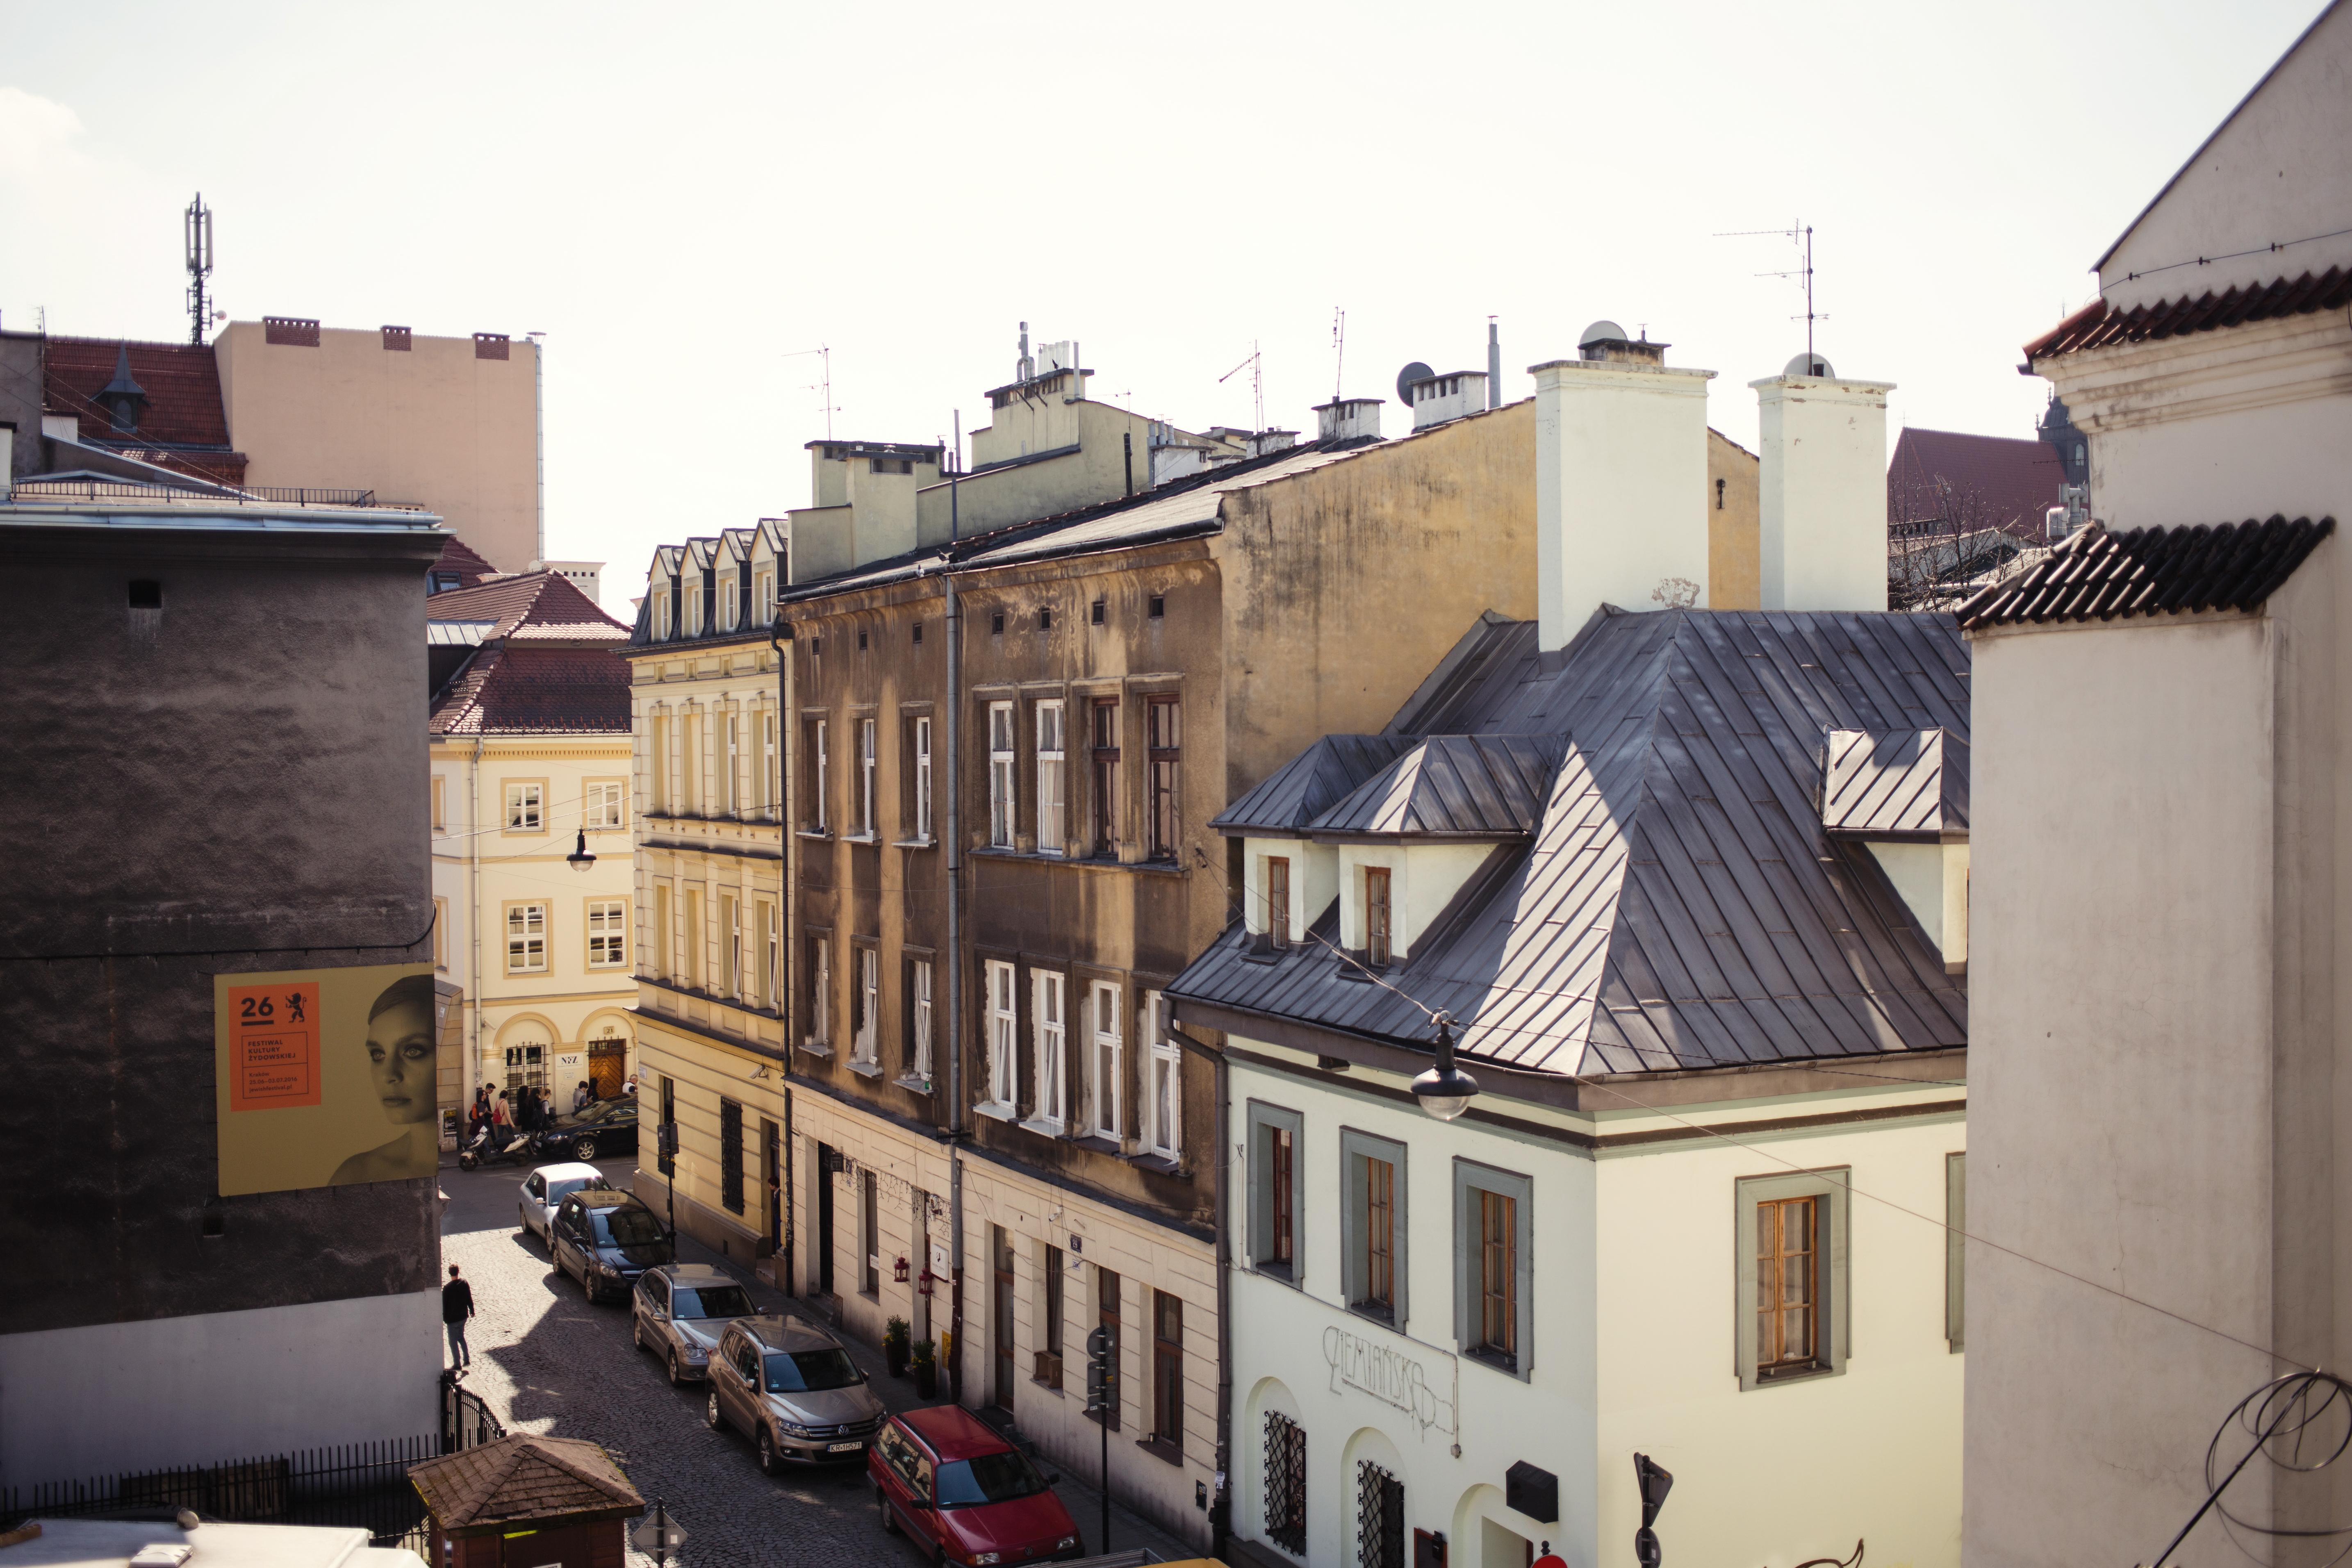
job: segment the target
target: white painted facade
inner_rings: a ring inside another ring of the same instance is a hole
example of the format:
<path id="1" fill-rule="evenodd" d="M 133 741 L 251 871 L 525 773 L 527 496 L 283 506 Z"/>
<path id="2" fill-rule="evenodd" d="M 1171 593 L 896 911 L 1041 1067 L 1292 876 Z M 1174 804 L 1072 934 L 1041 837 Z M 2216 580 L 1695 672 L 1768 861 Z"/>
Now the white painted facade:
<path id="1" fill-rule="evenodd" d="M 418 1370 L 438 1365 L 442 1335 L 437 1289 L 409 1293 L 29 1331 L 0 1336 L 0 1475 L 17 1487 L 344 1444 L 358 1434 L 372 1437 L 429 1437 L 439 1429 L 437 1390 Z"/>
<path id="2" fill-rule="evenodd" d="M 1759 588 L 1761 609 L 1884 611 L 1887 606 L 1885 408 L 1893 384 L 1818 376 L 1782 375 L 1750 383 L 1760 401 Z"/>
<path id="3" fill-rule="evenodd" d="M 1659 1110 L 1570 1111 L 1486 1093 L 1475 1106 L 1509 1121 L 1437 1122 L 1403 1100 L 1404 1076 L 1357 1065 L 1339 1078 L 1316 1071 L 1311 1054 L 1234 1036 L 1232 1079 L 1235 1447 L 1234 1531 L 1284 1559 L 1318 1565 L 1355 1563 L 1358 1464 L 1369 1458 L 1403 1481 L 1408 1526 L 1445 1535 L 1448 1568 L 1521 1568 L 1527 1543 L 1548 1543 L 1573 1568 L 1630 1565 L 1639 1510 L 1631 1455 L 1644 1452 L 1676 1477 L 1658 1529 L 1668 1562 L 1743 1563 L 1847 1556 L 1863 1538 L 1871 1562 L 1943 1565 L 1958 1562 L 1961 1354 L 1947 1335 L 1945 1208 L 1948 1158 L 1967 1147 L 1958 1085 L 1777 1073 L 1783 1093 L 1705 1103 L 1694 1080 L 1659 1089 Z M 1753 1300 L 1742 1300 L 1735 1264 L 1744 1242 L 1738 1183 L 1794 1169 L 1850 1172 L 1845 1359 L 1842 1372 L 1743 1390 L 1737 1341 L 1754 1330 Z M 1466 1352 L 1454 1274 L 1467 1245 L 1454 1209 L 1458 1161 L 1526 1178 L 1531 1208 L 1530 1342 L 1517 1376 Z M 1402 1322 L 1380 1322 L 1343 1304 L 1342 1130 L 1404 1145 Z M 1286 1279 L 1251 1261 L 1251 1195 L 1263 1145 L 1250 1134 L 1253 1106 L 1295 1113 L 1301 1218 L 1296 1276 Z M 1265 1457 L 1269 1411 L 1306 1428 L 1306 1552 L 1291 1554 L 1270 1540 Z M 1559 1518 L 1534 1519 L 1507 1506 L 1507 1471 L 1520 1461 L 1559 1478 Z"/>

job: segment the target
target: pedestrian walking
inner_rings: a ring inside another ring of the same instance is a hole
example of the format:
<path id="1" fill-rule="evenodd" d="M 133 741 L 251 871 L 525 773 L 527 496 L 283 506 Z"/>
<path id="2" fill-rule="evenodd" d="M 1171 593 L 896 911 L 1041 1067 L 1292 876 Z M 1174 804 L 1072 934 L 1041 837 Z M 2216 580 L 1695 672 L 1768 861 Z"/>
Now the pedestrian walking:
<path id="1" fill-rule="evenodd" d="M 492 1110 L 491 1121 L 493 1131 L 492 1137 L 493 1146 L 501 1148 L 510 1141 L 515 1130 L 514 1115 L 506 1091 L 502 1089 L 498 1092 Z"/>
<path id="2" fill-rule="evenodd" d="M 470 1364 L 470 1352 L 467 1343 L 466 1324 L 475 1311 L 469 1284 L 460 1278 L 459 1266 L 452 1264 L 448 1269 L 449 1280 L 442 1289 L 442 1311 L 450 1352 L 452 1371 L 460 1370 Z"/>

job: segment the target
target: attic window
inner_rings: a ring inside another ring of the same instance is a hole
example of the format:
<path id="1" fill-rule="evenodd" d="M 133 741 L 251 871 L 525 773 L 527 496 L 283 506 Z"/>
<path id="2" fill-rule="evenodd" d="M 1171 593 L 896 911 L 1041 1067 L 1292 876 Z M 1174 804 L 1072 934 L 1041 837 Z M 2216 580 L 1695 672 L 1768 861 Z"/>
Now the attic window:
<path id="1" fill-rule="evenodd" d="M 822 637 L 811 637 L 810 642 L 810 652 L 813 657 L 822 654 Z"/>
<path id="2" fill-rule="evenodd" d="M 857 644 L 858 651 L 863 652 L 866 651 L 868 647 L 868 633 L 861 628 L 857 635 Z"/>
<path id="3" fill-rule="evenodd" d="M 1053 625 L 1053 611 L 1049 608 L 1041 608 L 1038 614 L 1038 629 L 1042 631 L 1050 630 Z"/>
<path id="4" fill-rule="evenodd" d="M 1149 605 L 1149 617 L 1156 619 L 1164 617 L 1165 599 L 1163 595 L 1155 594 L 1150 596 Z"/>
<path id="5" fill-rule="evenodd" d="M 1004 616 L 1002 611 L 992 613 L 991 618 L 991 627 L 992 635 L 1002 635 L 1004 629 Z"/>
<path id="6" fill-rule="evenodd" d="M 921 622 L 915 622 L 912 626 L 912 642 L 917 645 L 921 644 L 923 637 L 923 626 Z"/>
<path id="7" fill-rule="evenodd" d="M 163 594 L 161 583 L 155 580 L 132 579 L 128 584 L 127 602 L 129 608 L 160 610 L 163 606 Z"/>
<path id="8" fill-rule="evenodd" d="M 1092 625 L 1100 626 L 1106 624 L 1106 602 L 1100 598 L 1092 602 L 1090 612 L 1090 621 Z"/>

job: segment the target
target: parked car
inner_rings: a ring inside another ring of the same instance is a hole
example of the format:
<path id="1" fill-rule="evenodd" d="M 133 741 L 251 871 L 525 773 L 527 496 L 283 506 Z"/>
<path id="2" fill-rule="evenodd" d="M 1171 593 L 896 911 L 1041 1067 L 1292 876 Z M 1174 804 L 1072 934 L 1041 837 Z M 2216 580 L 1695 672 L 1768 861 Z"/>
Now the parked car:
<path id="1" fill-rule="evenodd" d="M 735 1428 L 751 1436 L 761 1470 L 775 1475 L 786 1462 L 856 1461 L 886 1421 L 887 1410 L 840 1342 L 824 1330 L 792 1315 L 766 1315 L 738 1320 L 727 1325 L 707 1366 L 706 1420 L 713 1429 Z"/>
<path id="2" fill-rule="evenodd" d="M 650 1268 L 638 1279 L 633 1303 L 633 1337 L 637 1347 L 661 1355 L 672 1384 L 704 1380 L 709 1355 L 730 1321 L 753 1316 L 755 1309 L 743 1287 L 719 1269 L 708 1266 L 671 1264 Z"/>
<path id="3" fill-rule="evenodd" d="M 592 1301 L 615 1290 L 625 1294 L 646 1269 L 674 1261 L 674 1242 L 657 1215 L 634 1195 L 609 1188 L 586 1186 L 563 1199 L 550 1227 L 550 1254 L 558 1268 L 577 1278 Z"/>
<path id="4" fill-rule="evenodd" d="M 540 1166 L 520 1184 L 519 1208 L 523 1232 L 549 1240 L 551 1222 L 564 1198 L 582 1188 L 610 1186 L 603 1173 L 592 1166 L 574 1162 Z"/>
<path id="5" fill-rule="evenodd" d="M 563 1117 L 537 1133 L 539 1151 L 548 1158 L 585 1163 L 604 1156 L 635 1152 L 637 1146 L 637 1101 L 632 1095 L 594 1102 L 577 1115 Z"/>
<path id="6" fill-rule="evenodd" d="M 1084 1554 L 1078 1529 L 1052 1487 L 1060 1478 L 1040 1471 L 1012 1443 L 962 1407 L 951 1404 L 914 1410 L 887 1419 L 868 1454 L 867 1468 L 876 1487 L 882 1527 L 890 1533 L 910 1532 L 934 1560 L 971 1568 L 1078 1558 Z"/>

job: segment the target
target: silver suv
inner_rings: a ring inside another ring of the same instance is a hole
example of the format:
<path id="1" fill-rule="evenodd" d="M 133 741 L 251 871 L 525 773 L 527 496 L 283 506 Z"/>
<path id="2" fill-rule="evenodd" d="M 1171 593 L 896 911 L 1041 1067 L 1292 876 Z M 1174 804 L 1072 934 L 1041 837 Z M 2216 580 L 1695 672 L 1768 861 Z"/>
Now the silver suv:
<path id="1" fill-rule="evenodd" d="M 775 1475 L 786 1462 L 860 1462 L 887 1416 L 886 1409 L 839 1342 L 825 1331 L 794 1316 L 771 1315 L 736 1320 L 727 1325 L 708 1364 L 707 1423 L 715 1430 L 731 1426 L 751 1436 L 762 1472 Z"/>
<path id="2" fill-rule="evenodd" d="M 660 1356 L 673 1385 L 704 1379 L 708 1359 L 729 1321 L 751 1316 L 755 1310 L 744 1288 L 718 1268 L 701 1265 L 667 1265 L 649 1269 L 640 1277 L 633 1295 L 633 1334 L 636 1346 Z"/>

